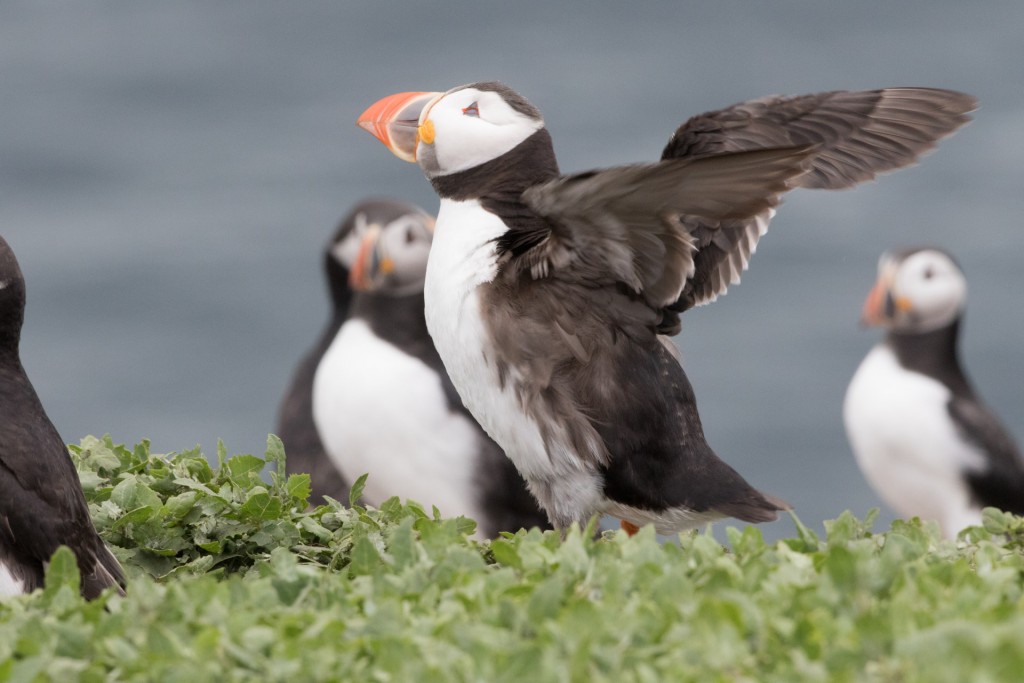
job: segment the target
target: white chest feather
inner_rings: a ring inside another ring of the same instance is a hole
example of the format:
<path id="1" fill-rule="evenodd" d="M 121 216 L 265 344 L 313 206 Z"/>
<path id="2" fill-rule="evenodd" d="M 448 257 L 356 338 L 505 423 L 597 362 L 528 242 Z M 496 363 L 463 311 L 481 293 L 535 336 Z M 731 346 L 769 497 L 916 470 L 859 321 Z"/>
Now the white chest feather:
<path id="1" fill-rule="evenodd" d="M 474 478 L 480 435 L 472 421 L 450 410 L 439 376 L 423 362 L 408 355 L 377 337 L 363 320 L 347 320 L 321 360 L 314 379 L 313 394 L 314 422 L 327 452 L 349 483 L 364 473 L 370 473 L 363 496 L 374 506 L 394 495 L 439 508 L 445 516 L 466 515 L 477 519 L 481 518 Z"/>
<path id="2" fill-rule="evenodd" d="M 9 569 L 2 563 L 0 563 L 0 597 L 2 597 L 25 594 L 26 590 L 25 582 L 21 579 L 15 577 Z"/>
<path id="3" fill-rule="evenodd" d="M 556 452 L 549 452 L 536 422 L 527 413 L 512 389 L 517 369 L 510 366 L 508 381 L 502 387 L 494 359 L 494 341 L 489 338 L 479 295 L 480 287 L 493 280 L 497 272 L 495 239 L 506 231 L 506 225 L 495 215 L 486 211 L 475 201 L 457 202 L 442 199 L 427 269 L 425 291 L 427 326 L 452 381 L 467 408 L 513 462 L 543 506 L 555 519 L 584 511 L 583 520 L 601 504 L 599 476 L 584 467 L 581 460 L 556 445 Z"/>
<path id="4" fill-rule="evenodd" d="M 980 523 L 980 510 L 973 506 L 963 476 L 964 469 L 981 469 L 984 465 L 984 456 L 959 436 L 947 410 L 951 394 L 944 385 L 924 375 L 902 369 L 890 348 L 881 343 L 871 351 L 856 372 L 847 392 L 844 404 L 844 421 L 853 452 L 862 471 L 883 500 L 903 517 L 915 516 L 938 521 L 946 536 L 951 537 L 966 525 Z"/>

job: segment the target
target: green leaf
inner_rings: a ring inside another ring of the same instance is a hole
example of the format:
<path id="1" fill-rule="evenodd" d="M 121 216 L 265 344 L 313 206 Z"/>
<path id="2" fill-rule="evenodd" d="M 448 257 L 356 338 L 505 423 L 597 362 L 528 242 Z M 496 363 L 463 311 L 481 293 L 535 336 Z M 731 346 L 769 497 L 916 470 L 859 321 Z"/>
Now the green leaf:
<path id="1" fill-rule="evenodd" d="M 189 490 L 171 497 L 167 499 L 163 509 L 164 514 L 169 518 L 173 520 L 181 520 L 190 512 L 195 508 L 198 494 L 196 490 Z"/>
<path id="2" fill-rule="evenodd" d="M 279 518 L 282 509 L 280 498 L 272 497 L 263 487 L 259 487 L 249 492 L 246 501 L 239 510 L 239 515 L 250 519 L 259 520 L 266 520 Z"/>
<path id="3" fill-rule="evenodd" d="M 363 473 L 353 484 L 349 493 L 349 506 L 354 508 L 358 506 L 369 474 Z"/>
<path id="4" fill-rule="evenodd" d="M 352 576 L 368 575 L 374 573 L 381 563 L 381 559 L 379 554 L 373 544 L 368 538 L 364 536 L 358 539 L 354 545 L 351 554 L 351 558 L 349 569 Z"/>
<path id="5" fill-rule="evenodd" d="M 67 587 L 73 595 L 78 595 L 80 591 L 80 574 L 76 558 L 73 552 L 66 546 L 61 545 L 53 554 L 46 569 L 44 583 L 45 587 L 44 594 L 47 598 L 53 598 L 63 587 Z"/>
<path id="6" fill-rule="evenodd" d="M 265 455 L 265 461 L 275 465 L 274 471 L 283 479 L 286 475 L 286 458 L 284 446 L 282 440 L 277 436 L 273 434 L 268 434 Z"/>
<path id="7" fill-rule="evenodd" d="M 518 568 L 522 568 L 523 564 L 516 548 L 513 544 L 504 539 L 497 539 L 491 542 L 491 549 L 496 562 L 503 565 Z"/>
<path id="8" fill-rule="evenodd" d="M 262 459 L 252 455 L 244 454 L 231 457 L 227 462 L 227 466 L 230 478 L 234 481 L 244 485 L 258 478 L 266 463 Z"/>
<path id="9" fill-rule="evenodd" d="M 163 506 L 163 502 L 157 494 L 153 491 L 135 475 L 126 475 L 122 480 L 112 491 L 110 497 L 111 501 L 125 511 L 132 511 L 142 508 L 147 508 L 157 512 Z"/>
<path id="10" fill-rule="evenodd" d="M 300 474 L 293 474 L 288 476 L 286 486 L 286 492 L 288 496 L 304 506 L 308 501 L 311 491 L 311 479 L 309 474 L 302 473 Z"/>

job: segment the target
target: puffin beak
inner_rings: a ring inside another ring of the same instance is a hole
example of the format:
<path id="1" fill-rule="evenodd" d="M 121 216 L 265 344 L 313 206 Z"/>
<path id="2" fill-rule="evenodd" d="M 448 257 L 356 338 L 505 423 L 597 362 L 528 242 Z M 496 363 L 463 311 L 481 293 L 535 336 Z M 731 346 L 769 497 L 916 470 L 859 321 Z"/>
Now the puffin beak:
<path id="1" fill-rule="evenodd" d="M 861 324 L 867 326 L 879 326 L 891 322 L 894 318 L 897 312 L 909 312 L 912 308 L 911 300 L 893 295 L 892 278 L 889 273 L 882 273 L 869 293 L 864 303 L 861 318 Z"/>
<path id="2" fill-rule="evenodd" d="M 406 161 L 415 163 L 417 146 L 422 136 L 420 132 L 420 115 L 431 101 L 443 94 L 438 92 L 404 92 L 388 96 L 378 101 L 365 110 L 358 118 L 357 124 L 382 142 L 398 157 Z M 425 140 L 428 144 L 432 142 L 432 134 Z"/>
<path id="3" fill-rule="evenodd" d="M 381 259 L 377 246 L 381 230 L 381 226 L 377 224 L 371 224 L 361 240 L 353 266 L 349 274 L 349 285 L 356 291 L 371 291 L 374 286 L 374 280 L 378 272 L 389 272 L 391 268 L 385 268 L 385 259 Z"/>

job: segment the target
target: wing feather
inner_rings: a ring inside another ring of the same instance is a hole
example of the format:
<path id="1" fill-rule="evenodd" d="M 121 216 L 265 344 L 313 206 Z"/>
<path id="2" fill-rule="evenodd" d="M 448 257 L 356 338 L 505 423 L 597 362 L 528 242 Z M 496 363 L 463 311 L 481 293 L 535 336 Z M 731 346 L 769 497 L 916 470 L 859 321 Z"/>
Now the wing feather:
<path id="1" fill-rule="evenodd" d="M 871 91 L 837 91 L 792 97 L 775 96 L 752 100 L 693 117 L 678 128 L 663 151 L 662 159 L 698 158 L 728 152 L 803 144 L 816 145 L 809 172 L 794 180 L 795 186 L 819 189 L 844 189 L 915 162 L 920 156 L 969 120 L 968 113 L 978 105 L 973 97 L 955 91 L 924 88 L 891 88 Z M 696 252 L 692 258 L 698 264 L 681 297 L 671 308 L 677 312 L 712 301 L 738 281 L 741 270 L 745 270 L 759 238 L 765 233 L 772 214 L 762 212 L 752 219 L 727 222 L 689 221 L 688 228 L 695 238 Z M 708 239 L 708 233 L 733 235 L 730 239 Z"/>
<path id="2" fill-rule="evenodd" d="M 656 309 L 677 301 L 687 279 L 693 272 L 694 235 L 684 217 L 699 217 L 713 223 L 748 219 L 770 210 L 798 176 L 805 174 L 812 147 L 803 146 L 723 154 L 696 159 L 669 160 L 654 164 L 627 166 L 561 177 L 526 190 L 521 197 L 528 207 L 545 221 L 544 227 L 549 230 L 523 257 L 522 263 L 535 277 L 559 273 L 593 286 L 622 282 Z"/>

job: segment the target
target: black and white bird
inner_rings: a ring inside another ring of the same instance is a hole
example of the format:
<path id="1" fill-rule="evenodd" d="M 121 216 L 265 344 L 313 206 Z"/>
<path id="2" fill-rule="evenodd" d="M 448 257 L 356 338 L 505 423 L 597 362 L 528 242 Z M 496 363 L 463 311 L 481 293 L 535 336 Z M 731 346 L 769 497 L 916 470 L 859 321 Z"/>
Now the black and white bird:
<path id="1" fill-rule="evenodd" d="M 350 273 L 358 253 L 361 237 L 370 224 L 385 225 L 408 215 L 410 220 L 422 220 L 423 212 L 418 206 L 384 199 L 371 199 L 359 203 L 342 220 L 324 251 L 323 264 L 331 306 L 330 318 L 316 343 L 301 360 L 279 407 L 276 432 L 285 446 L 288 471 L 311 474 L 311 501 L 319 504 L 325 495 L 343 501 L 347 500 L 350 483 L 345 480 L 324 449 L 313 418 L 313 382 L 318 365 L 344 322 L 348 319 L 353 293 L 349 285 Z"/>
<path id="2" fill-rule="evenodd" d="M 523 97 L 499 82 L 480 82 L 439 93 L 399 93 L 373 104 L 358 121 L 403 160 L 417 162 L 442 200 L 426 280 L 426 322 L 450 376 L 468 408 L 515 463 L 556 527 L 585 522 L 596 513 L 608 513 L 634 526 L 653 523 L 659 533 L 672 533 L 729 515 L 752 523 L 773 520 L 788 505 L 753 488 L 706 444 L 692 389 L 667 336 L 679 332 L 681 312 L 712 300 L 738 281 L 782 194 L 793 187 L 841 189 L 910 163 L 968 120 L 975 99 L 952 91 L 910 88 L 763 98 L 691 118 L 673 134 L 659 161 L 561 176 L 541 113 Z"/>
<path id="3" fill-rule="evenodd" d="M 121 567 L 95 530 L 77 473 L 63 441 L 46 414 L 20 360 L 20 338 L 24 315 L 26 290 L 23 276 L 13 252 L 5 240 L 0 236 L 0 597 L 25 593 L 42 586 L 46 567 L 52 555 L 61 544 L 75 552 L 81 576 L 81 594 L 88 599 L 96 598 L 105 588 L 112 587 L 123 594 L 125 582 Z"/>
<path id="4" fill-rule="evenodd" d="M 395 202 L 377 202 L 354 209 L 351 230 L 330 248 L 330 258 L 339 264 L 352 264 L 348 271 L 349 304 L 347 318 L 337 321 L 316 365 L 312 382 L 312 416 L 325 451 L 344 479 L 351 482 L 364 473 L 369 473 L 362 499 L 375 506 L 394 495 L 438 508 L 446 516 L 464 515 L 477 520 L 479 537 L 494 537 L 500 532 L 535 526 L 548 527 L 546 517 L 526 489 L 525 482 L 497 445 L 483 431 L 464 407 L 449 379 L 427 331 L 424 316 L 424 279 L 435 219 L 417 207 Z"/>
<path id="5" fill-rule="evenodd" d="M 870 351 L 851 380 L 844 403 L 844 421 L 851 446 L 861 470 L 882 499 L 900 515 L 936 521 L 947 538 L 954 538 L 964 527 L 981 524 L 981 508 L 989 506 L 1024 515 L 1024 461 L 1014 441 L 991 410 L 979 399 L 961 366 L 957 347 L 959 331 L 967 296 L 967 281 L 951 255 L 936 248 L 919 248 L 883 254 L 878 267 L 878 280 L 865 301 L 862 322 L 887 327 L 887 337 Z"/>

